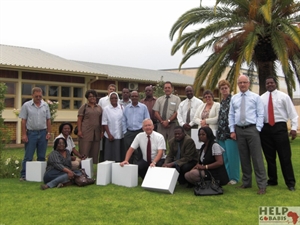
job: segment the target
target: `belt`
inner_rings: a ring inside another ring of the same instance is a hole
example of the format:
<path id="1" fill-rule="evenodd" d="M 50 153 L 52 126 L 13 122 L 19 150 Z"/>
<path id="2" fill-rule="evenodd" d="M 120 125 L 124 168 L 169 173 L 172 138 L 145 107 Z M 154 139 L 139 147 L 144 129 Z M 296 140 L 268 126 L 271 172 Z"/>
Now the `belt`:
<path id="1" fill-rule="evenodd" d="M 46 129 L 36 130 L 31 130 L 27 129 L 27 131 L 34 132 L 38 132 L 45 131 L 47 129 L 45 128 Z"/>
<path id="2" fill-rule="evenodd" d="M 133 132 L 142 131 L 142 127 L 141 129 L 135 130 L 131 130 L 127 129 L 127 131 Z"/>
<path id="3" fill-rule="evenodd" d="M 250 124 L 248 125 L 243 126 L 235 125 L 238 127 L 242 129 L 245 129 L 253 126 L 257 126 L 254 124 Z"/>

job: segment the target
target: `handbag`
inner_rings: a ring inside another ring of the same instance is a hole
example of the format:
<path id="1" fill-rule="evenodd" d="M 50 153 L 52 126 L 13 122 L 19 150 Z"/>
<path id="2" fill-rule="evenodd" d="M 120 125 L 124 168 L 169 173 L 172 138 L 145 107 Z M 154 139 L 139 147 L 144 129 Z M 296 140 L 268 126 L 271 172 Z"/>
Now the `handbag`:
<path id="1" fill-rule="evenodd" d="M 78 135 L 78 126 L 75 126 L 74 130 L 74 134 L 77 135 Z M 85 113 L 87 103 L 86 105 L 85 103 L 85 108 L 84 108 L 82 121 L 83 121 Z"/>
<path id="2" fill-rule="evenodd" d="M 223 190 L 221 186 L 220 185 L 219 181 L 214 179 L 214 178 L 208 170 L 207 171 L 210 175 L 211 179 L 209 180 L 204 180 L 204 179 L 200 174 L 200 181 L 196 183 L 196 185 L 194 189 L 194 194 L 197 196 L 203 196 L 214 195 L 218 195 L 223 194 Z"/>
<path id="3" fill-rule="evenodd" d="M 79 186 L 80 187 L 86 186 L 87 185 L 94 184 L 95 182 L 95 180 L 91 178 L 89 178 L 85 171 L 85 169 L 81 168 L 83 169 L 78 170 L 81 172 L 81 175 L 76 175 L 75 173 L 75 177 L 74 180 L 75 184 Z"/>

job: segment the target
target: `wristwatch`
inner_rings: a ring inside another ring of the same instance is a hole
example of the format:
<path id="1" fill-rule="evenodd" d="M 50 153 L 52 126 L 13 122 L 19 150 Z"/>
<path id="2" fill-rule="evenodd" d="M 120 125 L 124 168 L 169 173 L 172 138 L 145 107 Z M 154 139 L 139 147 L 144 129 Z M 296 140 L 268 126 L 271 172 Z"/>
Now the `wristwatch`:
<path id="1" fill-rule="evenodd" d="M 167 119 L 168 123 L 169 123 L 172 121 L 168 120 Z"/>

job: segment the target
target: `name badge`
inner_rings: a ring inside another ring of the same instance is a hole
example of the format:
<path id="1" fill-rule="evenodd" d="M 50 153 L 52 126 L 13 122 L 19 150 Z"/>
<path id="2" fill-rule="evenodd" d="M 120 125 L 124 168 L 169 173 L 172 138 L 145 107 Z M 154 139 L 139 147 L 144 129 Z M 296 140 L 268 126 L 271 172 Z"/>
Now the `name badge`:
<path id="1" fill-rule="evenodd" d="M 171 105 L 176 105 L 176 103 L 174 102 L 170 102 Z"/>

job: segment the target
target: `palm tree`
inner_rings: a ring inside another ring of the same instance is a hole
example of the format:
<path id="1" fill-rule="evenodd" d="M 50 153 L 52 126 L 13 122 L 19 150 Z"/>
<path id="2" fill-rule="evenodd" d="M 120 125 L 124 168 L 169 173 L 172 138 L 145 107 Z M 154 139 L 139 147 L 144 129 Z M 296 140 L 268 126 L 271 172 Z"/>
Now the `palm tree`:
<path id="1" fill-rule="evenodd" d="M 241 67 L 247 64 L 248 68 L 248 75 L 252 75 L 255 68 L 258 72 L 259 86 L 259 94 L 265 93 L 265 78 L 272 75 L 278 78 L 279 68 L 281 65 L 287 87 L 288 93 L 291 97 L 297 81 L 300 83 L 300 70 L 299 66 L 300 58 L 300 3 L 292 0 L 217 0 L 215 7 L 200 7 L 192 9 L 183 14 L 176 22 L 171 29 L 170 34 L 171 41 L 178 31 L 178 37 L 172 47 L 171 55 L 174 55 L 181 47 L 184 55 L 180 64 L 179 69 L 190 57 L 202 52 L 204 49 L 212 49 L 213 53 L 208 58 L 199 68 L 196 75 L 194 83 L 195 92 L 199 94 L 200 89 L 206 79 L 206 88 L 214 89 L 223 72 L 227 66 L 232 66 L 226 78 L 232 85 L 236 93 L 236 83 Z M 186 31 L 188 27 L 190 31 Z"/>

